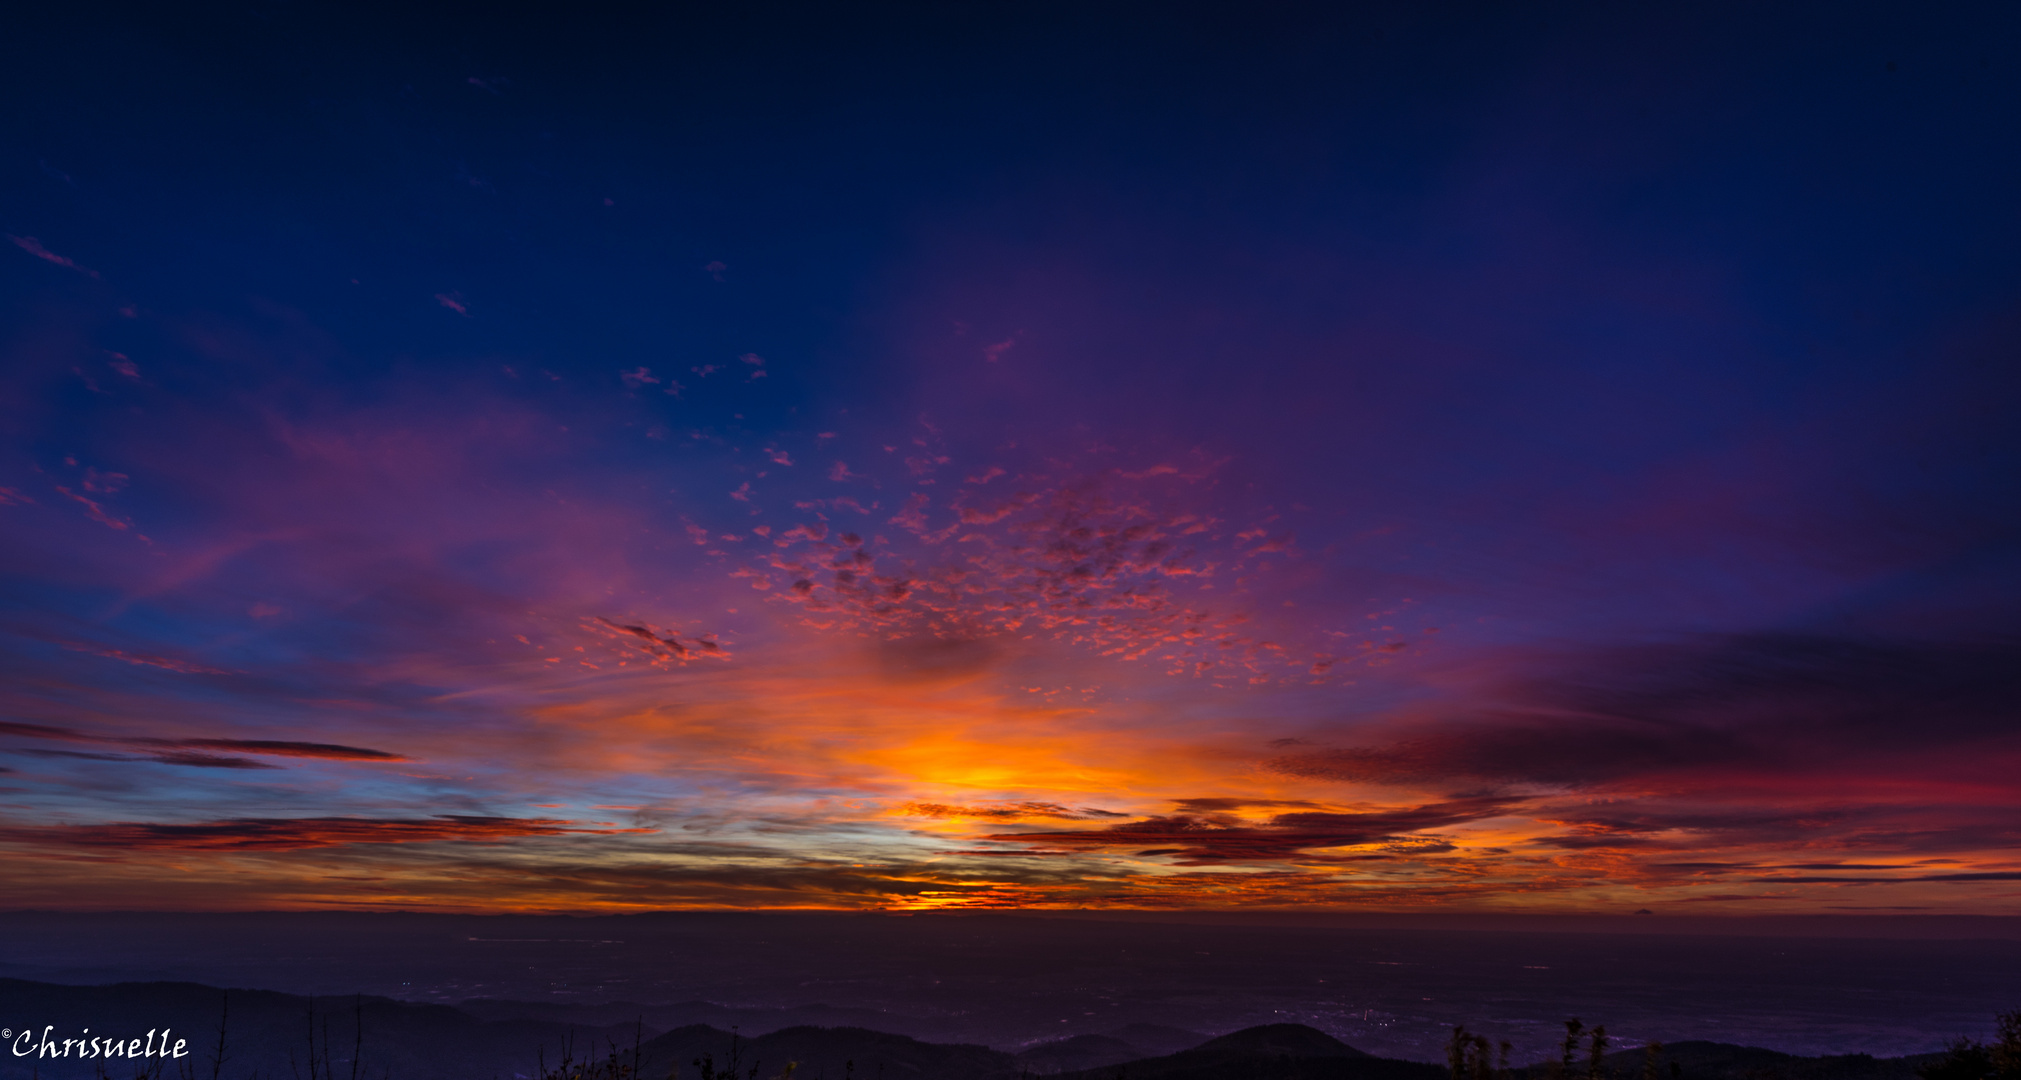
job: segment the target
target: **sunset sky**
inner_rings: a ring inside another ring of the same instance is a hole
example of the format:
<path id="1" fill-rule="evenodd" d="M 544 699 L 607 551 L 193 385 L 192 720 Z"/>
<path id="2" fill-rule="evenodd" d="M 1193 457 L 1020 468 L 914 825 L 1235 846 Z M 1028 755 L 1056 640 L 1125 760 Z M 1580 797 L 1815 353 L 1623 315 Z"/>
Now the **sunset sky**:
<path id="1" fill-rule="evenodd" d="M 9 12 L 0 151 L 0 907 L 549 910 L 1070 907 L 1713 913 L 2021 913 L 2021 11 L 1989 5 L 1142 5 L 752 6 L 520 16 L 259 1 L 210 9 L 80 4 Z"/>

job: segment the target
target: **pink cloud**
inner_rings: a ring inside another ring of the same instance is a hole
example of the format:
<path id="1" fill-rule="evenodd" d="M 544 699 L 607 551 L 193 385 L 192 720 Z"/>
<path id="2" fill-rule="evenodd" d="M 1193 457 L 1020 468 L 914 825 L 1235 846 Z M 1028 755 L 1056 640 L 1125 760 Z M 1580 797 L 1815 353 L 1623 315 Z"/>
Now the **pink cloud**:
<path id="1" fill-rule="evenodd" d="M 181 660 L 143 653 L 131 653 L 118 649 L 77 642 L 63 642 L 63 647 L 72 651 L 84 652 L 137 665 L 144 665 L 187 674 L 229 675 L 234 673 Z"/>
<path id="2" fill-rule="evenodd" d="M 93 520 L 119 531 L 127 531 L 131 529 L 131 523 L 113 516 L 106 511 L 102 504 L 62 486 L 57 486 L 56 490 L 67 497 L 83 505 Z"/>
<path id="3" fill-rule="evenodd" d="M 81 266 L 73 260 L 50 251 L 41 244 L 37 238 L 16 236 L 8 234 L 10 239 L 20 248 L 28 253 L 53 264 L 77 271 L 95 279 L 101 279 L 101 275 L 96 271 Z"/>

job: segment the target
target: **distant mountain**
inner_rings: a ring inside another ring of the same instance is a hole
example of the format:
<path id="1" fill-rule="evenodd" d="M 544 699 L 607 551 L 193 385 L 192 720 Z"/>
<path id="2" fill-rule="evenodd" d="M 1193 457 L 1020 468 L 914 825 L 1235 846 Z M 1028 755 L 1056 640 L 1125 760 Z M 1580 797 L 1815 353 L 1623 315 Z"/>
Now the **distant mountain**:
<path id="1" fill-rule="evenodd" d="M 1188 1052 L 1203 1054 L 1253 1054 L 1269 1056 L 1304 1058 L 1371 1058 L 1371 1056 L 1309 1026 L 1292 1023 L 1284 1023 L 1249 1028 L 1213 1039 Z"/>
<path id="2" fill-rule="evenodd" d="M 1065 1080 L 1115 1080 L 1119 1074 L 1126 1080 L 1444 1080 L 1448 1071 L 1441 1066 L 1373 1057 L 1313 1028 L 1297 1024 L 1275 1024 L 1246 1029 L 1216 1038 L 1196 1047 L 1160 1057 L 1065 1074 Z"/>

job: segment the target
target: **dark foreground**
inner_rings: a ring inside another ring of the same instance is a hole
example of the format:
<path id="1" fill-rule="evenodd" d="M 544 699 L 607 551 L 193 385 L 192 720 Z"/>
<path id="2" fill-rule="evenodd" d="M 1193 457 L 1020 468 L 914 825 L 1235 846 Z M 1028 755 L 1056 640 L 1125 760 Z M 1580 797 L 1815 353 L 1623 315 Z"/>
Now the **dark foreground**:
<path id="1" fill-rule="evenodd" d="M 1013 1053 L 1040 1043 L 1152 1025 L 1210 1036 L 1268 1024 L 1301 1023 L 1377 1056 L 1440 1064 L 1455 1024 L 1511 1044 L 1516 1062 L 1554 1057 L 1568 1016 L 1606 1024 L 1616 1046 L 1695 1041 L 1755 1046 L 1806 1056 L 1865 1052 L 1879 1058 L 1939 1051 L 1954 1036 L 1989 1037 L 1992 1015 L 2021 1003 L 2021 919 L 1505 919 L 1480 924 L 1450 917 L 1359 919 L 1346 925 L 1009 915 L 890 917 L 825 913 L 683 913 L 598 917 L 320 913 L 23 913 L 8 915 L 0 977 L 74 985 L 167 981 L 344 997 L 356 993 L 460 1008 L 483 1019 L 507 1019 L 484 1001 L 540 1002 L 539 1018 L 584 1028 L 643 1022 L 662 1031 L 698 1023 L 754 1035 L 794 1026 L 867 1028 L 940 1044 L 978 1044 Z"/>
<path id="2" fill-rule="evenodd" d="M 482 1080 L 552 1076 L 563 1062 L 612 1061 L 627 1076 L 771 1080 L 793 1063 L 795 1080 L 1011 1080 L 1038 1075 L 1095 1080 L 1444 1080 L 1447 1067 L 1369 1055 L 1304 1024 L 1260 1025 L 1217 1037 L 1170 1027 L 1140 1024 L 1039 1043 L 1014 1053 L 972 1044 L 935 1043 L 859 1027 L 798 1024 L 750 1036 L 702 1023 L 662 1023 L 721 1007 L 700 1003 L 638 1010 L 631 1023 L 570 1023 L 571 1007 L 492 1000 L 457 1008 L 372 997 L 318 998 L 181 983 L 70 986 L 0 979 L 0 1022 L 10 1034 L 0 1058 L 0 1077 L 126 1077 L 146 1067 L 164 1077 Z M 1639 1047 L 1607 1055 L 1592 1072 L 1582 1059 L 1576 1075 L 1631 1080 L 1652 1075 L 1667 1080 L 1913 1080 L 1942 1054 L 1879 1058 L 1863 1054 L 1810 1057 L 1702 1040 L 1665 1046 L 1654 1058 Z M 80 1057 L 78 1044 L 59 1057 L 36 1052 L 39 1041 L 107 1037 L 173 1050 L 181 1040 L 182 1058 Z M 1508 1080 L 1543 1080 L 1548 1068 L 1516 1069 Z"/>

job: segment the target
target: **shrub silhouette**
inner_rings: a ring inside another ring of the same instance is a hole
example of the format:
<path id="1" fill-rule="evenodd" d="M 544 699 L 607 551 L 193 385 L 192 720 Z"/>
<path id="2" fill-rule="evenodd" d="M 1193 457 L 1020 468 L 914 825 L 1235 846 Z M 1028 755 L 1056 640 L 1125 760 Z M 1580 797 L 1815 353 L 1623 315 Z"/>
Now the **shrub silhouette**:
<path id="1" fill-rule="evenodd" d="M 1452 1080 L 1500 1080 L 1508 1074 L 1508 1055 L 1512 1045 L 1504 1040 L 1500 1045 L 1500 1069 L 1491 1061 L 1491 1044 L 1485 1036 L 1468 1033 L 1463 1026 L 1455 1026 L 1448 1047 L 1448 1059 Z"/>
<path id="2" fill-rule="evenodd" d="M 1944 1057 L 1918 1070 L 1920 1080 L 2021 1080 L 2021 1009 L 1997 1016 L 1995 1040 L 1989 1044 L 1962 1037 L 1949 1044 Z"/>

